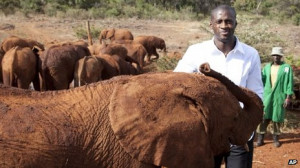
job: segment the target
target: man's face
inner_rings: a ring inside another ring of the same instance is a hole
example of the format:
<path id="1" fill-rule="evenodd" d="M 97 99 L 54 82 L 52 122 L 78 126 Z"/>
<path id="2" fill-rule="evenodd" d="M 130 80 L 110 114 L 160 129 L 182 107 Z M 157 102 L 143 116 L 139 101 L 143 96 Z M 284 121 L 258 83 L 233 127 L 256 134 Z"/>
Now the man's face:
<path id="1" fill-rule="evenodd" d="M 273 59 L 273 62 L 276 64 L 280 64 L 281 62 L 281 60 L 282 56 L 278 55 L 272 55 Z"/>
<path id="2" fill-rule="evenodd" d="M 237 24 L 236 19 L 233 13 L 229 10 L 224 9 L 220 9 L 213 14 L 211 20 L 210 25 L 213 30 L 215 39 L 219 41 L 224 43 L 229 42 L 232 40 L 234 40 L 234 32 Z"/>

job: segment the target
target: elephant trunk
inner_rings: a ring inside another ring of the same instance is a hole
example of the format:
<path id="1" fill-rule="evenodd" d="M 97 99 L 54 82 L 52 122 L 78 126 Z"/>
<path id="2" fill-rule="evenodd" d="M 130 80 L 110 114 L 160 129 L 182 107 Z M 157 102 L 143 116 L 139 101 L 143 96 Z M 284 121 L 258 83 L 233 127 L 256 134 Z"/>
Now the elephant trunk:
<path id="1" fill-rule="evenodd" d="M 263 104 L 261 98 L 253 92 L 245 88 L 240 87 L 236 85 L 226 77 L 215 71 L 211 69 L 208 63 L 207 63 L 200 65 L 200 70 L 204 75 L 212 77 L 218 80 L 223 84 L 224 84 L 229 91 L 236 97 L 238 101 L 242 102 L 244 105 L 242 109 L 241 107 L 241 112 L 239 112 L 239 118 L 236 124 L 237 128 L 231 131 L 233 131 L 235 136 L 239 136 L 240 138 L 234 142 L 233 143 L 238 145 L 247 142 L 251 134 L 256 128 L 257 126 L 261 121 L 263 117 Z M 244 121 L 248 121 L 246 127 Z M 240 132 L 244 132 L 246 134 L 239 134 Z"/>
<path id="2" fill-rule="evenodd" d="M 101 34 L 100 33 L 99 39 L 99 43 L 102 44 L 103 39 L 103 35 Z"/>
<path id="3" fill-rule="evenodd" d="M 230 80 L 226 77 L 219 73 L 211 69 L 208 63 L 205 63 L 200 66 L 200 72 L 207 76 L 213 77 L 214 78 L 218 80 L 225 85 L 228 90 L 240 101 L 246 106 L 250 105 L 248 104 L 251 103 L 253 102 L 251 101 L 249 101 L 249 97 L 244 90 L 243 90 L 238 86 L 236 85 Z"/>
<path id="4" fill-rule="evenodd" d="M 164 45 L 163 50 L 163 52 L 167 52 L 166 47 L 166 45 Z"/>

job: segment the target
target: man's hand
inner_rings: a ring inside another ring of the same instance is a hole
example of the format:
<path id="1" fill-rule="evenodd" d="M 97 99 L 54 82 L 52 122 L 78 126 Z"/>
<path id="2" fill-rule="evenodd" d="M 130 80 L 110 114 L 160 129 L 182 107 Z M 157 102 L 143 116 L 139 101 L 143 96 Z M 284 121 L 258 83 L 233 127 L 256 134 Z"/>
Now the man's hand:
<path id="1" fill-rule="evenodd" d="M 290 98 L 286 98 L 283 105 L 284 109 L 285 107 L 286 109 L 291 102 Z"/>

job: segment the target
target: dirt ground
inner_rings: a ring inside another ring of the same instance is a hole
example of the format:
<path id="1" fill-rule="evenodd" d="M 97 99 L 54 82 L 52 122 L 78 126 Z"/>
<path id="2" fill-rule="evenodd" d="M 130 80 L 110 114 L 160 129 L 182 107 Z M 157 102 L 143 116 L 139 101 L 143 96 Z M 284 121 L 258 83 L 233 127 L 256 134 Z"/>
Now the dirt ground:
<path id="1" fill-rule="evenodd" d="M 133 32 L 134 36 L 139 35 L 154 35 L 165 39 L 168 52 L 177 51 L 183 53 L 190 44 L 212 38 L 208 23 L 204 22 L 170 21 L 141 20 L 131 19 L 124 20 L 112 19 L 107 19 L 103 20 L 91 20 L 90 25 L 95 27 L 104 28 L 125 28 L 129 29 Z M 4 38 L 10 35 L 16 35 L 22 37 L 31 38 L 36 40 L 45 44 L 52 41 L 66 41 L 77 40 L 75 35 L 74 28 L 82 27 L 85 28 L 87 22 L 83 20 L 48 18 L 42 16 L 38 16 L 27 18 L 16 16 L 3 17 L 2 15 L 0 25 L 0 42 Z M 275 168 L 296 167 L 300 167 L 300 163 L 293 165 L 288 165 L 289 159 L 295 159 L 300 161 L 300 127 L 292 130 L 285 130 L 280 138 L 282 146 L 278 148 L 273 147 L 272 138 L 270 134 L 266 135 L 265 141 L 266 145 L 256 148 L 254 152 L 253 165 L 254 168 Z M 298 41 L 291 41 L 295 45 L 294 49 L 299 48 L 299 34 L 295 38 L 295 30 L 299 31 L 299 28 L 292 27 L 291 30 L 283 26 L 282 28 L 279 27 L 273 28 L 281 34 L 287 37 L 292 37 Z M 300 111 L 295 112 L 287 112 L 294 115 L 296 121 L 300 121 Z M 94 43 L 98 43 L 98 40 L 94 40 Z M 282 32 L 279 30 L 286 30 Z"/>

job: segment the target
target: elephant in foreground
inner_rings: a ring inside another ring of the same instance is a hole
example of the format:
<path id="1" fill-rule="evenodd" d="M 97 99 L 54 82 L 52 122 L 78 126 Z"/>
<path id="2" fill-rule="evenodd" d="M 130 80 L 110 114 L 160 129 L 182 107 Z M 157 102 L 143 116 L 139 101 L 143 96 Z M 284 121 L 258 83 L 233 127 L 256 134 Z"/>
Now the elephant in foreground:
<path id="1" fill-rule="evenodd" d="M 117 29 L 111 28 L 113 29 L 103 29 L 100 34 L 99 37 L 99 41 L 101 45 L 103 40 L 103 39 L 112 41 L 117 40 L 133 40 L 133 35 L 129 30 L 125 29 Z"/>
<path id="2" fill-rule="evenodd" d="M 28 89 L 31 82 L 33 82 L 35 90 L 40 90 L 38 71 L 38 66 L 37 68 L 39 58 L 37 54 L 28 47 L 21 48 L 21 47 L 16 46 L 7 51 L 4 56 L 2 62 L 2 66 L 3 84 L 10 86 L 18 87 L 24 89 Z"/>
<path id="3" fill-rule="evenodd" d="M 160 166 L 176 168 L 211 168 L 215 166 L 213 156 L 229 150 L 230 143 L 240 145 L 246 143 L 249 137 L 261 120 L 263 112 L 261 99 L 250 91 L 236 86 L 223 76 L 217 73 L 213 73 L 206 67 L 202 68 L 202 72 L 221 80 L 221 82 L 211 77 L 198 74 L 192 74 L 176 72 L 150 73 L 133 76 L 121 76 L 104 81 L 68 90 L 43 92 L 26 91 L 15 88 L 11 88 L 0 85 L 0 164 L 2 168 L 13 167 L 42 167 L 46 168 L 61 167 L 80 167 L 97 168 L 101 167 L 146 168 L 152 168 Z M 244 109 L 240 107 L 239 101 L 244 102 Z"/>
<path id="4" fill-rule="evenodd" d="M 4 57 L 5 52 L 0 49 L 0 83 L 3 83 L 2 70 L 2 65 L 1 65 L 3 57 Z"/>

